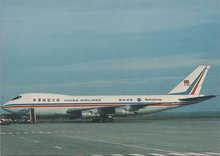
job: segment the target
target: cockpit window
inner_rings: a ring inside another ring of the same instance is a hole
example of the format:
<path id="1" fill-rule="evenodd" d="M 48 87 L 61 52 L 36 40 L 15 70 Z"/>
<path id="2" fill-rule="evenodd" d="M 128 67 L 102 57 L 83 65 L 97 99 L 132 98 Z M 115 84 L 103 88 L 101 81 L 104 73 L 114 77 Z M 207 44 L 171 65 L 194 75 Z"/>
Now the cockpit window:
<path id="1" fill-rule="evenodd" d="M 10 100 L 16 100 L 21 98 L 23 96 L 18 96 L 12 99 Z"/>

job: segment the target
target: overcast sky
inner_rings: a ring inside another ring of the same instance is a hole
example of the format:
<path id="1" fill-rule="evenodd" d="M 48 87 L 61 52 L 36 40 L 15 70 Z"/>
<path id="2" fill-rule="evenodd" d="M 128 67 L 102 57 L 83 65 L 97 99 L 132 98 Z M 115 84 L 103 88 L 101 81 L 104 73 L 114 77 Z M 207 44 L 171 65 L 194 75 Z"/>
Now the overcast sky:
<path id="1" fill-rule="evenodd" d="M 202 90 L 203 94 L 220 94 L 220 0 L 187 0 L 183 1 L 175 0 L 113 0 L 109 1 L 97 0 L 21 0 L 17 1 L 13 0 L 1 0 L 0 19 L 0 35 L 1 67 L 1 103 L 5 102 L 21 93 L 32 92 L 42 92 L 57 93 L 75 95 L 89 95 L 154 94 L 166 94 L 181 80 L 196 68 L 200 64 L 212 65 Z M 213 111 L 220 110 L 219 97 L 201 104 L 178 109 L 177 111 Z"/>

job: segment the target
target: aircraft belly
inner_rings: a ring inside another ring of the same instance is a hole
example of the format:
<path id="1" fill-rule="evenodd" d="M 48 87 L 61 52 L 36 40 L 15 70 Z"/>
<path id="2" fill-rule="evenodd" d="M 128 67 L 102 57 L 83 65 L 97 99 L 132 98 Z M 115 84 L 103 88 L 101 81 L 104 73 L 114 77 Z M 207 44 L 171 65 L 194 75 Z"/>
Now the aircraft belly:
<path id="1" fill-rule="evenodd" d="M 144 108 L 137 111 L 138 114 L 147 114 L 151 113 L 158 112 L 166 110 L 176 108 L 180 106 L 178 106 L 174 105 L 176 106 L 148 106 Z"/>

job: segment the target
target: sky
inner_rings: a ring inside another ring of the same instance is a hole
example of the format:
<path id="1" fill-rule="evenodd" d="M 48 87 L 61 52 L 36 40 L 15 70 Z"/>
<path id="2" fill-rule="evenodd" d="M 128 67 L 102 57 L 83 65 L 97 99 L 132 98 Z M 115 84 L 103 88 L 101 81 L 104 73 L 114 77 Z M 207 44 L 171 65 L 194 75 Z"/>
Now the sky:
<path id="1" fill-rule="evenodd" d="M 0 0 L 0 45 L 1 65 L 0 88 L 1 104 L 22 93 L 36 92 L 65 94 L 72 95 L 145 95 L 166 94 L 199 65 L 211 65 L 211 66 L 201 93 L 220 95 L 220 0 L 187 0 L 183 1 L 175 0 L 113 0 L 109 1 L 97 0 L 85 0 L 81 1 L 75 0 Z M 179 112 L 210 111 L 220 111 L 219 97 L 199 104 L 173 110 Z"/>

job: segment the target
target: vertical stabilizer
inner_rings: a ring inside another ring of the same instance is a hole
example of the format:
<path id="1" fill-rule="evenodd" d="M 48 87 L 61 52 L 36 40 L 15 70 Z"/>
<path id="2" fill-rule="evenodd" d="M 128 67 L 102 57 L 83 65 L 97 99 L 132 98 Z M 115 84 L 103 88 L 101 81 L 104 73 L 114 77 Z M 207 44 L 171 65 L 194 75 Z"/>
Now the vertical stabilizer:
<path id="1" fill-rule="evenodd" d="M 211 67 L 209 66 L 202 65 L 198 67 L 189 75 L 174 88 L 167 94 L 180 95 L 197 95 L 199 94 L 202 87 L 202 85 L 204 81 L 209 68 Z"/>

